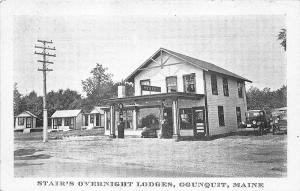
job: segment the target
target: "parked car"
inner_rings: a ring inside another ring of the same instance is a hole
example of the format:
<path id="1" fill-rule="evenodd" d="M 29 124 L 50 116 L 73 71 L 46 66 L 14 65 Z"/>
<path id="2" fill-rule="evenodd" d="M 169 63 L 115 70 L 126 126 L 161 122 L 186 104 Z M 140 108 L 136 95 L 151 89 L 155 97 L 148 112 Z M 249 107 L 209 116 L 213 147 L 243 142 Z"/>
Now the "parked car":
<path id="1" fill-rule="evenodd" d="M 155 138 L 159 137 L 157 135 L 157 129 L 145 127 L 144 129 L 143 127 L 143 130 L 141 134 L 142 136 L 140 137 L 145 138 Z"/>
<path id="2" fill-rule="evenodd" d="M 281 108 L 275 109 L 272 111 L 272 119 L 271 123 L 272 129 L 273 134 L 281 133 L 287 133 L 287 108 L 285 107 Z"/>
<path id="3" fill-rule="evenodd" d="M 257 134 L 262 135 L 268 132 L 270 128 L 269 127 L 269 126 L 265 111 L 263 110 L 250 110 L 246 112 L 246 121 L 242 123 L 241 128 L 247 131 L 255 131 Z"/>

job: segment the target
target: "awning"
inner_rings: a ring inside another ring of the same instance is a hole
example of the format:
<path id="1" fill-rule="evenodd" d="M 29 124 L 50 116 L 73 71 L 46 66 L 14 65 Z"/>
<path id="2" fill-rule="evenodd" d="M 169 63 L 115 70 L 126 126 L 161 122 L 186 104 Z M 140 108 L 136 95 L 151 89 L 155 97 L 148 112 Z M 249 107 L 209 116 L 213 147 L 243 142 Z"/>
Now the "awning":
<path id="1" fill-rule="evenodd" d="M 159 101 L 168 100 L 180 99 L 185 100 L 199 100 L 205 96 L 204 94 L 182 93 L 184 92 L 174 92 L 170 93 L 166 93 L 156 94 L 137 96 L 132 96 L 121 98 L 113 98 L 102 100 L 103 103 L 108 105 L 121 103 L 124 104 L 128 104 L 134 106 L 135 102 Z"/>

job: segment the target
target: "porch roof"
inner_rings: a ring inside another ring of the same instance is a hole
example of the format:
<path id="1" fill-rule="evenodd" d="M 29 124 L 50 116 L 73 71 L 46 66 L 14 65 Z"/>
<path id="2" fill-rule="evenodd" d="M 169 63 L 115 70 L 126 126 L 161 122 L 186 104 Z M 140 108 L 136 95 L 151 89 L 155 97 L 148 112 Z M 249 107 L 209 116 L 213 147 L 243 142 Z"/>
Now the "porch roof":
<path id="1" fill-rule="evenodd" d="M 151 101 L 173 99 L 195 100 L 199 100 L 205 96 L 204 94 L 185 93 L 183 92 L 173 92 L 169 93 L 166 93 L 154 94 L 138 96 L 130 96 L 122 98 L 112 98 L 103 100 L 103 103 L 108 104 L 127 103 L 138 101 Z"/>

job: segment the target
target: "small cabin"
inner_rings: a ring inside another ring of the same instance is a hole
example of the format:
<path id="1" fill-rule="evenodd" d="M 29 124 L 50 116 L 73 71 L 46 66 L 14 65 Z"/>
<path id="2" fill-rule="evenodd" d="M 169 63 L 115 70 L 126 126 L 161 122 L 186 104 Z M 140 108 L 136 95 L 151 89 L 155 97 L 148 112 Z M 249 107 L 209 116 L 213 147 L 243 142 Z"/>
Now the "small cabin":
<path id="1" fill-rule="evenodd" d="M 51 121 L 52 121 L 51 125 L 51 129 L 54 130 L 61 130 L 65 131 L 72 130 L 82 129 L 82 112 L 79 108 L 79 110 L 57 110 L 51 117 Z"/>
<path id="2" fill-rule="evenodd" d="M 23 111 L 23 112 L 15 117 L 15 128 L 16 130 L 30 128 L 36 128 L 36 122 L 37 116 L 28 111 Z"/>
<path id="3" fill-rule="evenodd" d="M 83 120 L 83 124 L 84 128 L 88 129 L 99 128 L 104 128 L 104 109 L 109 109 L 106 107 L 100 107 L 96 106 L 98 107 L 94 107 L 92 111 L 90 113 L 82 114 L 84 115 Z"/>

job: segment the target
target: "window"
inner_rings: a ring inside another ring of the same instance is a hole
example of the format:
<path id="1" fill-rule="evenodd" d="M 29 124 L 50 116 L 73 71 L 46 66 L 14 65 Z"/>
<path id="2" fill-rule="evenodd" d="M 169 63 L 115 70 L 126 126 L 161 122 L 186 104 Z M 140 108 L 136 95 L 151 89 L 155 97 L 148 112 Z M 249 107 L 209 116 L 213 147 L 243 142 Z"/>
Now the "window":
<path id="1" fill-rule="evenodd" d="M 22 117 L 18 118 L 18 125 L 19 125 L 23 126 L 24 124 L 24 119 L 25 118 Z"/>
<path id="2" fill-rule="evenodd" d="M 193 72 L 192 74 L 186 75 L 183 76 L 184 90 L 184 92 L 191 93 L 195 93 L 196 89 L 195 91 L 196 87 L 195 80 L 195 75 Z"/>
<path id="3" fill-rule="evenodd" d="M 64 118 L 64 126 L 70 126 L 70 118 Z"/>
<path id="4" fill-rule="evenodd" d="M 85 126 L 88 126 L 88 114 L 84 115 L 85 118 L 84 123 Z"/>
<path id="5" fill-rule="evenodd" d="M 182 108 L 184 109 L 179 109 L 180 123 L 180 129 L 191 129 L 193 128 L 192 119 L 192 109 L 190 108 Z"/>
<path id="6" fill-rule="evenodd" d="M 217 78 L 215 74 L 212 74 L 211 76 L 211 80 L 212 94 L 214 95 L 218 95 L 217 80 Z"/>
<path id="7" fill-rule="evenodd" d="M 146 79 L 148 80 L 141 80 L 140 82 L 140 86 L 145 85 L 151 86 L 150 85 L 150 79 Z M 141 95 L 146 95 L 150 94 L 150 91 L 143 91 L 141 88 Z"/>
<path id="8" fill-rule="evenodd" d="M 228 83 L 228 82 L 227 78 L 223 78 L 223 88 L 224 96 L 229 96 Z"/>
<path id="9" fill-rule="evenodd" d="M 240 82 L 238 82 L 238 94 L 239 98 L 243 98 L 243 84 Z"/>
<path id="10" fill-rule="evenodd" d="M 94 123 L 94 115 L 90 115 L 90 123 Z"/>
<path id="11" fill-rule="evenodd" d="M 75 118 L 71 117 L 69 118 L 70 122 L 69 128 L 72 129 L 74 129 L 74 119 Z"/>
<path id="12" fill-rule="evenodd" d="M 237 123 L 240 124 L 242 120 L 241 119 L 241 111 L 240 107 L 236 107 Z"/>
<path id="13" fill-rule="evenodd" d="M 223 106 L 218 106 L 218 114 L 219 122 L 219 126 L 225 126 L 224 115 L 224 111 Z"/>
<path id="14" fill-rule="evenodd" d="M 177 77 L 175 76 L 169 76 L 171 77 L 167 77 L 166 80 L 166 85 L 167 93 L 172 92 L 177 92 Z"/>
<path id="15" fill-rule="evenodd" d="M 57 118 L 57 126 L 61 126 L 62 124 L 62 118 Z"/>

